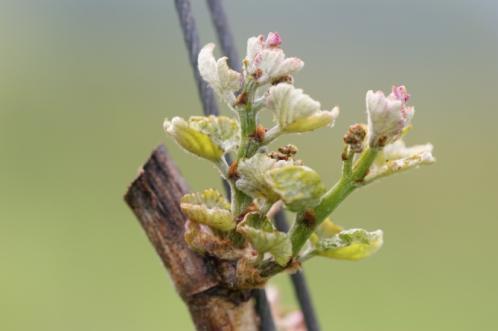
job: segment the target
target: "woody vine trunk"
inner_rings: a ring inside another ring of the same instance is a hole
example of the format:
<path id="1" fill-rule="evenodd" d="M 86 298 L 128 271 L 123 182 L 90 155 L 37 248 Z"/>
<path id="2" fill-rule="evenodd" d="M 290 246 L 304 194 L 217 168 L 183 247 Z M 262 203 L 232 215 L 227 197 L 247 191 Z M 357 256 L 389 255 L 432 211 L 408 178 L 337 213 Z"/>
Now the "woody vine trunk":
<path id="1" fill-rule="evenodd" d="M 180 198 L 189 191 L 187 186 L 179 171 L 170 158 L 164 146 L 159 146 L 153 153 L 129 188 L 125 196 L 125 200 L 134 213 L 169 273 L 179 295 L 187 306 L 197 330 L 208 331 L 253 331 L 257 330 L 258 321 L 254 310 L 254 304 L 249 290 L 239 290 L 230 286 L 228 281 L 231 272 L 235 267 L 225 262 L 220 262 L 213 258 L 199 255 L 192 251 L 187 245 L 184 239 L 184 225 L 186 220 L 180 208 Z"/>

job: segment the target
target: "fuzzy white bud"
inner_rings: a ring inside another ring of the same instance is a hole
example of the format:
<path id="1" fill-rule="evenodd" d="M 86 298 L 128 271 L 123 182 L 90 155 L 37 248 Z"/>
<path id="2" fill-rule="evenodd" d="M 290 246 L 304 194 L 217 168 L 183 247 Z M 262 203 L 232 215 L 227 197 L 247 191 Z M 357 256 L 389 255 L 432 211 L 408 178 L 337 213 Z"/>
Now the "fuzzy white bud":
<path id="1" fill-rule="evenodd" d="M 235 97 L 234 93 L 240 89 L 242 81 L 242 75 L 236 71 L 230 69 L 227 62 L 228 58 L 224 57 L 216 60 L 213 53 L 215 46 L 212 42 L 202 48 L 198 56 L 198 68 L 202 77 L 224 101 L 231 104 L 235 101 Z"/>
<path id="2" fill-rule="evenodd" d="M 301 59 L 295 57 L 287 58 L 280 47 L 282 40 L 279 34 L 277 33 L 270 32 L 265 40 L 263 35 L 249 38 L 247 44 L 247 50 L 246 61 L 248 74 L 250 75 L 260 84 L 270 83 L 289 76 L 303 67 L 304 63 Z"/>
<path id="3" fill-rule="evenodd" d="M 368 132 L 369 136 L 368 140 L 371 147 L 377 148 L 382 147 L 399 139 L 403 130 L 409 125 L 414 114 L 414 108 L 406 105 L 410 96 L 407 92 L 405 86 L 393 86 L 392 93 L 386 97 L 382 91 L 373 92 L 371 90 L 367 92 L 366 99 L 366 104 L 368 119 Z"/>

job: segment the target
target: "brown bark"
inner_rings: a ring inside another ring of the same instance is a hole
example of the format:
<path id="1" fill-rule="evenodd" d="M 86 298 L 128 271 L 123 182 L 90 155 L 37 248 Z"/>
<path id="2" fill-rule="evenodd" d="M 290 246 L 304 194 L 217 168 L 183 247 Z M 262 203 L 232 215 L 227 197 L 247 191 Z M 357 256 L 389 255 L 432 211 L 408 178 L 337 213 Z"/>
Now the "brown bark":
<path id="1" fill-rule="evenodd" d="M 180 209 L 179 200 L 188 191 L 186 183 L 178 170 L 169 157 L 164 146 L 159 146 L 153 153 L 141 170 L 139 175 L 130 186 L 125 196 L 125 200 L 135 214 L 148 237 L 169 273 L 174 283 L 178 293 L 188 307 L 193 321 L 197 330 L 210 331 L 256 331 L 258 323 L 249 291 L 233 289 L 222 280 L 226 278 L 218 273 L 220 268 L 212 258 L 201 256 L 190 250 L 184 240 L 184 225 L 186 220 Z"/>

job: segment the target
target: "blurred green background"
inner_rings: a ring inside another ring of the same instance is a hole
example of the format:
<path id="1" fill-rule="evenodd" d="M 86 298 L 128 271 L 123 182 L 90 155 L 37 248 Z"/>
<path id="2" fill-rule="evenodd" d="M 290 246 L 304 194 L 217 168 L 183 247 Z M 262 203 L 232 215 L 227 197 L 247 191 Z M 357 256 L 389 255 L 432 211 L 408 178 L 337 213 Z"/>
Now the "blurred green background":
<path id="1" fill-rule="evenodd" d="M 194 115 L 201 111 L 172 1 L 146 0 L 0 0 L 0 331 L 69 330 L 192 330 L 187 312 L 139 225 L 121 197 L 154 146 L 165 142 L 194 190 L 220 186 L 216 173 L 208 164 L 183 153 L 161 132 L 164 117 Z M 498 330 L 498 271 L 496 251 L 498 224 L 498 137 L 496 132 L 498 80 L 498 5 L 496 1 L 224 1 L 242 55 L 247 37 L 272 30 L 282 33 L 286 54 L 300 56 L 307 65 L 296 77 L 296 84 L 322 102 L 324 109 L 339 104 L 342 112 L 335 128 L 288 138 L 300 147 L 302 159 L 319 171 L 329 186 L 339 174 L 341 138 L 349 124 L 364 120 L 364 93 L 369 89 L 388 90 L 393 83 L 406 83 L 417 111 L 408 143 L 433 142 L 438 164 L 385 180 L 354 194 L 334 213 L 336 222 L 347 227 L 382 228 L 385 232 L 385 245 L 378 255 L 357 264 L 314 259 L 305 268 L 323 329 L 357 331 Z M 203 44 L 215 39 L 204 0 L 192 1 Z M 282 290 L 287 307 L 295 306 L 287 276 L 274 280 Z"/>

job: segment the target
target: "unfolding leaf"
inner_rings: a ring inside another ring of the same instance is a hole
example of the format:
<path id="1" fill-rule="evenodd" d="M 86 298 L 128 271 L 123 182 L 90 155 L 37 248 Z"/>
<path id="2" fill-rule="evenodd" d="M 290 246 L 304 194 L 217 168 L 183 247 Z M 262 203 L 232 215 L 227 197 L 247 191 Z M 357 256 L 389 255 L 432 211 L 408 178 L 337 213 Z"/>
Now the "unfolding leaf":
<path id="1" fill-rule="evenodd" d="M 271 169 L 268 174 L 269 182 L 272 188 L 280 197 L 289 209 L 293 211 L 299 211 L 307 208 L 311 208 L 317 205 L 325 189 L 318 174 L 310 168 L 305 166 L 287 165 L 282 167 Z"/>
<path id="2" fill-rule="evenodd" d="M 364 179 L 364 183 L 366 183 L 394 174 L 406 171 L 424 165 L 428 165 L 434 163 L 435 159 L 432 154 L 433 147 L 432 144 L 417 145 L 407 148 L 402 140 L 397 140 L 396 142 L 386 145 L 377 157 L 374 164 L 367 175 Z"/>
<path id="3" fill-rule="evenodd" d="M 388 161 L 390 161 L 408 158 L 412 156 L 419 155 L 426 153 L 432 155 L 433 145 L 429 143 L 421 145 L 407 146 L 403 140 L 399 139 L 393 143 L 386 145 L 378 154 L 374 164 L 377 166 L 382 166 Z"/>
<path id="4" fill-rule="evenodd" d="M 265 217 L 258 220 L 261 217 L 256 213 L 251 213 L 246 215 L 244 219 L 237 227 L 237 231 L 245 237 L 259 253 L 270 253 L 279 265 L 284 266 L 288 263 L 292 255 L 292 245 L 287 233 L 277 231 L 271 222 Z"/>
<path id="5" fill-rule="evenodd" d="M 275 227 L 271 221 L 266 217 L 261 217 L 260 213 L 254 212 L 252 212 L 245 215 L 243 220 L 241 223 L 240 227 L 247 227 L 256 228 L 262 230 L 262 231 L 271 232 L 275 231 Z"/>
<path id="6" fill-rule="evenodd" d="M 236 224 L 230 210 L 230 205 L 220 193 L 213 189 L 208 189 L 202 192 L 189 194 L 182 197 L 180 206 L 185 215 L 192 221 L 198 223 L 207 225 L 212 228 L 222 231 L 229 231 L 235 228 Z"/>
<path id="7" fill-rule="evenodd" d="M 237 121 L 223 116 L 191 116 L 187 122 L 183 118 L 175 117 L 170 121 L 166 119 L 164 123 L 164 130 L 173 137 L 178 144 L 188 151 L 198 156 L 205 158 L 214 162 L 218 162 L 224 153 L 236 149 L 239 143 L 240 135 Z"/>
<path id="8" fill-rule="evenodd" d="M 319 241 L 315 247 L 317 256 L 319 255 L 335 259 L 346 260 L 358 260 L 363 259 L 373 254 L 379 250 L 383 243 L 383 231 L 378 230 L 371 232 L 361 229 L 351 229 L 347 230 L 344 230 L 330 238 Z"/>
<path id="9" fill-rule="evenodd" d="M 314 207 L 318 202 L 325 189 L 318 174 L 310 168 L 302 165 L 296 165 L 293 160 L 275 160 L 262 153 L 258 153 L 251 158 L 241 161 L 238 168 L 239 178 L 236 183 L 237 187 L 242 191 L 252 197 L 258 199 L 264 199 L 270 202 L 274 202 L 281 199 L 291 211 L 297 211 Z"/>
<path id="10" fill-rule="evenodd" d="M 225 152 L 232 151 L 237 149 L 240 141 L 240 131 L 238 123 L 236 120 L 225 116 L 214 116 L 192 116 L 189 120 L 191 127 L 192 127 L 206 135 L 218 146 Z"/>
<path id="11" fill-rule="evenodd" d="M 238 168 L 238 173 L 240 177 L 236 183 L 237 188 L 254 198 L 259 199 L 263 199 L 274 202 L 278 200 L 279 198 L 278 194 L 274 192 L 268 180 L 268 173 L 272 168 L 284 166 L 290 161 L 278 161 L 269 157 L 262 153 L 257 153 L 251 158 L 240 161 Z"/>
<path id="12" fill-rule="evenodd" d="M 203 47 L 199 53 L 198 60 L 198 68 L 202 77 L 213 89 L 216 93 L 224 99 L 227 103 L 231 104 L 235 99 L 234 92 L 240 89 L 242 80 L 241 74 L 229 68 L 227 61 L 228 57 L 223 57 L 217 60 L 214 58 L 213 51 L 216 45 L 209 43 Z"/>
<path id="13" fill-rule="evenodd" d="M 274 111 L 277 122 L 280 129 L 285 132 L 305 132 L 328 126 L 332 127 L 339 113 L 339 109 L 336 107 L 330 111 L 326 111 L 320 110 L 321 106 L 319 102 L 314 100 L 309 96 L 303 93 L 302 89 L 297 89 L 291 84 L 282 83 L 270 88 L 266 104 L 267 108 Z"/>

